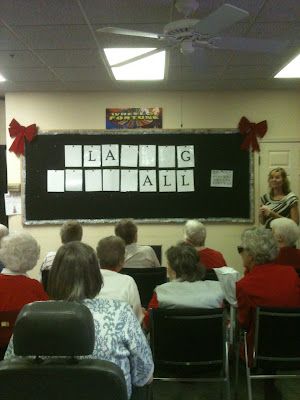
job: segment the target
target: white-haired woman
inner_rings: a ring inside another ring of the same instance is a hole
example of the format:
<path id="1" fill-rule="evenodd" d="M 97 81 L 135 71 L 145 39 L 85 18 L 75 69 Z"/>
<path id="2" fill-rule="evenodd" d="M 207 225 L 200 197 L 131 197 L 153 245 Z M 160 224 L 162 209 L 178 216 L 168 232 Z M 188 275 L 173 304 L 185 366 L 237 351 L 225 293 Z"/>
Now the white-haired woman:
<path id="1" fill-rule="evenodd" d="M 0 251 L 0 259 L 5 266 L 0 275 L 0 312 L 7 311 L 18 313 L 25 304 L 35 301 L 44 300 L 48 300 L 48 296 L 45 292 L 42 286 L 37 280 L 29 278 L 26 273 L 36 265 L 40 252 L 39 246 L 36 240 L 30 235 L 26 233 L 18 233 L 14 234 L 10 234 L 2 239 Z M 0 357 L 3 355 L 8 344 L 12 333 L 12 325 L 5 330 L 1 330 L 0 341 Z"/>
<path id="2" fill-rule="evenodd" d="M 7 235 L 8 235 L 9 232 L 7 227 L 5 225 L 1 224 L 0 225 L 0 248 L 1 246 L 1 239 Z M 0 273 L 4 267 L 3 263 L 0 260 Z"/>
<path id="3" fill-rule="evenodd" d="M 280 249 L 279 254 L 276 260 L 277 263 L 286 265 L 290 265 L 300 270 L 300 250 L 296 248 L 297 242 L 300 236 L 300 230 L 297 224 L 291 219 L 282 217 L 277 219 L 273 220 L 270 225 L 272 229 L 273 234 L 278 243 Z"/>
<path id="4" fill-rule="evenodd" d="M 242 235 L 242 242 L 238 249 L 243 261 L 244 267 L 249 271 L 236 285 L 236 291 L 238 307 L 238 320 L 240 325 L 247 330 L 247 341 L 249 352 L 249 363 L 252 364 L 251 354 L 253 354 L 255 309 L 259 306 L 272 307 L 300 307 L 300 281 L 294 267 L 277 264 L 275 260 L 279 252 L 278 244 L 270 229 L 260 228 L 251 228 L 244 231 Z M 276 398 L 276 388 L 272 379 L 265 383 L 265 399 Z"/>
<path id="5" fill-rule="evenodd" d="M 206 234 L 206 229 L 202 222 L 198 220 L 194 219 L 187 221 L 184 227 L 184 240 L 189 244 L 196 248 L 200 257 L 200 261 L 205 267 L 209 269 L 222 267 L 227 265 L 222 253 L 213 249 L 209 248 L 205 246 Z"/>

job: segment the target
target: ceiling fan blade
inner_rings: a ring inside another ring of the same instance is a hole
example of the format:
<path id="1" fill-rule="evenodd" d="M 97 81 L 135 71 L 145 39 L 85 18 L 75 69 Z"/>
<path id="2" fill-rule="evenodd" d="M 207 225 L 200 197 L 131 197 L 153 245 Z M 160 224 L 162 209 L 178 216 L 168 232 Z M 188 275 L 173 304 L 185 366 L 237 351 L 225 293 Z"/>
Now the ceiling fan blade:
<path id="1" fill-rule="evenodd" d="M 100 28 L 96 29 L 97 32 L 108 33 L 121 35 L 143 37 L 159 39 L 165 36 L 163 34 L 159 34 L 147 32 L 133 30 L 120 28 L 116 27 L 102 27 L 104 28 Z"/>
<path id="2" fill-rule="evenodd" d="M 288 46 L 288 41 L 279 41 L 267 39 L 261 39 L 241 37 L 224 37 L 220 38 L 213 38 L 208 42 L 218 49 L 231 50 L 243 51 L 250 52 L 255 52 L 278 53 Z"/>
<path id="3" fill-rule="evenodd" d="M 214 35 L 237 22 L 249 16 L 248 12 L 242 9 L 236 7 L 229 4 L 224 4 L 215 11 L 206 17 L 202 19 L 194 25 L 193 30 L 201 34 L 206 35 Z"/>
<path id="4" fill-rule="evenodd" d="M 163 51 L 167 49 L 163 48 L 158 48 L 145 53 L 141 54 L 137 56 L 126 60 L 110 66 L 112 68 L 125 66 L 126 65 L 135 62 L 153 55 Z"/>

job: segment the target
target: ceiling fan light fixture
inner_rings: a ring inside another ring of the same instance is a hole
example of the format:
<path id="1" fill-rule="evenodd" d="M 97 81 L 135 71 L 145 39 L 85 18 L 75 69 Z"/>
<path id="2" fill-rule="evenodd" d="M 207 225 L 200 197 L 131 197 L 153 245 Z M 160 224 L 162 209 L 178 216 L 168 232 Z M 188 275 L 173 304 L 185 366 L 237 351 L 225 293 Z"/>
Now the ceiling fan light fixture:
<path id="1" fill-rule="evenodd" d="M 288 64 L 273 77 L 275 78 L 300 78 L 300 54 L 299 54 Z"/>
<path id="2" fill-rule="evenodd" d="M 193 53 L 194 52 L 194 48 L 193 43 L 191 40 L 186 40 L 182 42 L 180 46 L 180 52 L 184 55 L 188 55 Z"/>

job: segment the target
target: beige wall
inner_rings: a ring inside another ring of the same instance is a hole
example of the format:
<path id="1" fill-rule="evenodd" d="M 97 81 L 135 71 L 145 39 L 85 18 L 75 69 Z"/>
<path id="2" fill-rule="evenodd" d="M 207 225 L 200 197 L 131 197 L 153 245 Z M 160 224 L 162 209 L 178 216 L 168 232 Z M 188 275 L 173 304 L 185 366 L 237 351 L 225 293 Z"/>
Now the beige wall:
<path id="1" fill-rule="evenodd" d="M 14 117 L 24 126 L 35 122 L 41 131 L 57 129 L 105 129 L 105 108 L 110 107 L 159 106 L 163 107 L 163 126 L 167 129 L 184 128 L 236 128 L 240 118 L 244 115 L 250 120 L 258 122 L 266 118 L 269 128 L 266 140 L 291 139 L 299 140 L 300 112 L 300 91 L 247 91 L 243 92 L 218 92 L 138 93 L 23 93 L 12 93 L 6 95 L 6 126 Z M 241 261 L 236 252 L 236 246 L 239 242 L 240 234 L 246 226 L 242 224 L 207 224 L 208 236 L 206 244 L 223 252 L 228 264 L 241 270 Z M 163 244 L 163 252 L 171 245 L 182 238 L 182 226 L 174 224 L 164 225 L 144 225 L 140 227 L 139 236 L 139 243 L 158 244 Z M 33 226 L 24 228 L 38 239 L 41 246 L 41 260 L 48 250 L 55 250 L 59 245 L 59 226 Z M 84 236 L 83 240 L 94 246 L 100 238 L 113 233 L 113 225 L 84 225 Z M 21 175 L 20 160 L 13 154 L 8 153 L 8 183 L 17 183 L 21 181 Z M 23 229 L 20 216 L 10 217 L 10 230 L 16 230 Z M 258 164 L 256 155 L 255 160 L 255 210 L 258 205 Z M 32 272 L 32 276 L 38 276 L 38 266 Z M 7 145 L 12 142 L 7 133 Z"/>

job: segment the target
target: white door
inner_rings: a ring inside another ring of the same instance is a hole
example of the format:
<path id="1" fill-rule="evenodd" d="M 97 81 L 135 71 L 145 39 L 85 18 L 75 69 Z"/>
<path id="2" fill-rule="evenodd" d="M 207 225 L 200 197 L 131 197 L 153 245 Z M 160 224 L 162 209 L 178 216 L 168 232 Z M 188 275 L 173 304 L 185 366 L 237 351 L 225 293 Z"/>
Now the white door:
<path id="1" fill-rule="evenodd" d="M 267 179 L 269 171 L 277 167 L 282 167 L 287 171 L 292 191 L 300 198 L 300 141 L 296 142 L 284 142 L 260 143 L 260 148 L 259 181 L 259 194 L 260 196 L 269 191 Z"/>

